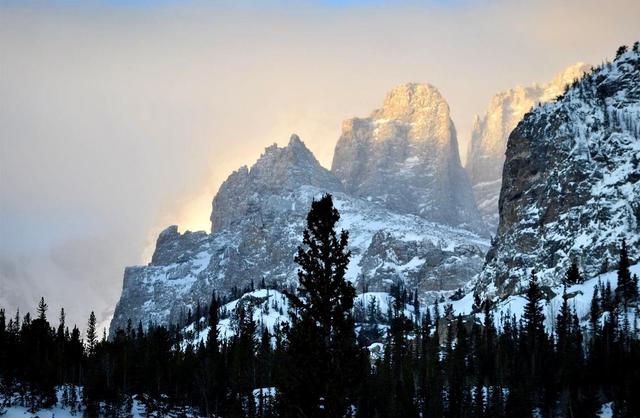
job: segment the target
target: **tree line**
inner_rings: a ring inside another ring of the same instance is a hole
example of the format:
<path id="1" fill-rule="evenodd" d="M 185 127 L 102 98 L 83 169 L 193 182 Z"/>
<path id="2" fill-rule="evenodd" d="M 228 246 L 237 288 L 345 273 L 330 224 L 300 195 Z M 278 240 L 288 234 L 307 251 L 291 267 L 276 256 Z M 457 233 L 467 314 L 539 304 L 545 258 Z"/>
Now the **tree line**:
<path id="1" fill-rule="evenodd" d="M 339 216 L 329 194 L 313 203 L 296 260 L 300 267 L 298 290 L 285 291 L 290 307 L 290 322 L 276 325 L 271 332 L 253 321 L 253 305 L 239 303 L 234 315 L 235 333 L 230 339 L 217 335 L 223 309 L 221 299 L 214 295 L 202 314 L 210 332 L 197 344 L 185 338 L 184 326 L 149 326 L 128 324 L 110 339 L 97 334 L 95 315 L 91 314 L 83 337 L 77 327 L 69 329 L 62 309 L 55 327 L 49 321 L 47 303 L 41 299 L 34 319 L 28 314 L 9 317 L 0 309 L 0 410 L 16 403 L 35 411 L 60 402 L 73 413 L 88 417 L 131 417 L 134 400 L 144 406 L 147 416 L 272 417 L 432 417 L 436 418 L 543 417 L 597 417 L 602 404 L 612 402 L 615 417 L 640 416 L 640 401 L 635 392 L 640 385 L 640 345 L 632 318 L 638 313 L 638 281 L 630 274 L 627 244 L 621 246 L 616 289 L 609 282 L 596 285 L 586 326 L 571 304 L 572 295 L 566 293 L 552 328 L 545 326 L 544 294 L 533 271 L 525 294 L 526 304 L 522 318 L 508 315 L 495 319 L 495 306 L 488 300 L 479 303 L 479 316 L 455 316 L 451 306 L 439 304 L 421 309 L 416 294 L 409 295 L 399 286 L 394 287 L 394 300 L 384 324 L 368 324 L 384 337 L 384 348 L 374 356 L 366 349 L 371 340 L 362 336 L 364 328 L 354 320 L 356 289 L 344 278 L 351 253 L 347 250 L 348 233 L 335 231 Z M 576 265 L 566 275 L 567 284 L 584 282 Z M 406 305 L 412 306 L 413 315 L 407 315 Z"/>

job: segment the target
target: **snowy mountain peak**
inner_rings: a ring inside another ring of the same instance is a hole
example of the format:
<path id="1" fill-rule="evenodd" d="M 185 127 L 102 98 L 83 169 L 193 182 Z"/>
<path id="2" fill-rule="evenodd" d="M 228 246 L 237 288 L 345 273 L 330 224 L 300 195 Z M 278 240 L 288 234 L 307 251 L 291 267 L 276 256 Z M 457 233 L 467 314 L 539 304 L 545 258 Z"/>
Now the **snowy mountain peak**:
<path id="1" fill-rule="evenodd" d="M 576 63 L 559 72 L 551 82 L 524 87 L 520 86 L 498 93 L 491 100 L 485 115 L 481 118 L 474 118 L 471 143 L 468 149 L 466 168 L 472 184 L 476 201 L 484 220 L 492 231 L 496 230 L 498 222 L 498 197 L 501 185 L 502 171 L 508 136 L 525 114 L 534 106 L 554 99 L 563 93 L 566 85 L 570 84 L 590 68 L 586 63 Z"/>
<path id="2" fill-rule="evenodd" d="M 424 125 L 433 123 L 449 125 L 449 106 L 440 93 L 435 87 L 429 84 L 407 83 L 396 87 L 389 92 L 384 100 L 382 108 L 375 110 L 370 117 L 374 120 L 391 120 Z"/>
<path id="3" fill-rule="evenodd" d="M 583 62 L 579 62 L 569 66 L 557 74 L 552 81 L 543 87 L 547 95 L 550 96 L 554 93 L 552 91 L 555 87 L 558 91 L 558 95 L 552 97 L 548 97 L 547 101 L 554 98 L 563 92 L 565 86 L 572 84 L 575 81 L 580 79 L 586 72 L 590 71 L 591 66 Z"/>
<path id="4" fill-rule="evenodd" d="M 318 161 L 297 135 L 293 134 L 287 146 L 279 147 L 275 144 L 269 146 L 250 169 L 244 167 L 230 175 L 221 186 L 212 203 L 212 232 L 216 232 L 229 227 L 254 212 L 260 204 L 260 197 L 269 194 L 279 194 L 291 191 L 303 185 L 317 187 L 328 192 L 340 191 L 343 187 L 333 174 L 320 165 Z"/>
<path id="5" fill-rule="evenodd" d="M 487 257 L 487 263 L 480 278 L 478 291 L 501 295 L 517 293 L 524 287 L 530 269 L 536 269 L 543 283 L 552 286 L 560 281 L 572 261 L 576 261 L 586 276 L 590 277 L 615 265 L 621 241 L 625 238 L 630 248 L 640 245 L 640 99 L 640 53 L 630 51 L 587 74 L 555 101 L 537 107 L 527 114 L 509 136 L 500 199 L 500 220 L 496 239 Z"/>
<path id="6" fill-rule="evenodd" d="M 344 123 L 341 136 L 336 146 L 331 170 L 344 185 L 346 192 L 366 199 L 398 212 L 415 214 L 429 220 L 470 229 L 484 234 L 484 225 L 477 210 L 466 174 L 461 167 L 455 128 L 450 117 L 449 106 L 435 87 L 425 84 L 410 83 L 396 87 L 387 95 L 382 108 L 373 111 L 370 117 L 350 119 Z"/>
<path id="7" fill-rule="evenodd" d="M 182 234 L 178 232 L 178 226 L 172 225 L 161 232 L 156 242 L 156 247 L 152 257 L 151 264 L 158 265 L 167 265 L 178 262 L 184 261 L 192 257 L 203 242 L 207 241 L 208 235 L 203 231 L 187 231 Z"/>
<path id="8" fill-rule="evenodd" d="M 298 135 L 294 133 L 292 133 L 289 140 L 289 146 L 294 145 L 304 145 L 304 144 Z"/>

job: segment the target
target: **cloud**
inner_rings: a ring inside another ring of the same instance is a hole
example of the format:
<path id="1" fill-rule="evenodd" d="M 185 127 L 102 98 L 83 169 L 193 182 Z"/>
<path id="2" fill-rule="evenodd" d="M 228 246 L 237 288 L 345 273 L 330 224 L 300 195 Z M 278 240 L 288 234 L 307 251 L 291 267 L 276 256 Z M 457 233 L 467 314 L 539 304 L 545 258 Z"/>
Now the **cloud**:
<path id="1" fill-rule="evenodd" d="M 87 311 L 94 308 L 102 319 L 107 318 L 120 292 L 123 266 L 148 262 L 149 250 L 158 231 L 167 224 L 180 223 L 184 228 L 207 226 L 211 197 L 230 171 L 255 160 L 269 143 L 285 143 L 292 132 L 299 134 L 325 166 L 329 166 L 342 119 L 369 114 L 392 86 L 409 81 L 425 81 L 437 86 L 449 102 L 463 148 L 468 139 L 472 115 L 483 111 L 493 93 L 516 85 L 548 80 L 559 70 L 575 61 L 598 62 L 621 44 L 640 38 L 634 17 L 640 15 L 640 3 L 633 1 L 596 2 L 591 0 L 547 2 L 468 1 L 419 3 L 351 2 L 344 7 L 321 2 L 238 4 L 188 2 L 42 3 L 3 3 L 0 7 L 0 273 L 0 305 L 33 307 L 41 294 L 48 297 L 52 306 L 66 305 L 74 322 L 84 323 Z"/>

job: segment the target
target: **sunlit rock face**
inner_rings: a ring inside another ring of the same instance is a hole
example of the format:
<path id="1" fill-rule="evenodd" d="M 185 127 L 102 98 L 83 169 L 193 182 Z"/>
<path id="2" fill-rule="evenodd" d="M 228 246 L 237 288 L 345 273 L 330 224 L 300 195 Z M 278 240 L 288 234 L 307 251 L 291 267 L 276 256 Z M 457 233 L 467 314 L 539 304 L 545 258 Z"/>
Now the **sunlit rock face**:
<path id="1" fill-rule="evenodd" d="M 521 292 L 526 285 L 530 270 L 535 269 L 543 284 L 557 285 L 574 259 L 586 276 L 591 277 L 610 266 L 615 266 L 622 239 L 626 239 L 633 257 L 637 257 L 640 240 L 640 53 L 631 51 L 587 74 L 556 101 L 541 105 L 530 111 L 511 133 L 508 140 L 499 203 L 499 225 L 496 238 L 487 256 L 487 263 L 479 279 L 476 292 L 500 296 Z"/>
<path id="2" fill-rule="evenodd" d="M 323 167 L 303 143 L 297 135 L 292 135 L 287 146 L 280 148 L 275 144 L 267 148 L 257 162 L 249 169 L 245 166 L 236 171 L 224 182 L 213 200 L 211 218 L 213 232 L 231 228 L 236 223 L 251 220 L 256 225 L 271 223 L 281 214 L 290 210 L 289 203 L 284 196 L 304 185 L 316 187 L 327 192 L 338 192 L 343 190 L 342 185 L 334 175 Z"/>
<path id="3" fill-rule="evenodd" d="M 244 167 L 230 175 L 213 200 L 212 233 L 198 232 L 179 233 L 176 227 L 169 227 L 160 234 L 151 263 L 146 266 L 128 267 L 125 271 L 123 291 L 110 328 L 111 336 L 119 328 L 126 326 L 128 319 L 146 324 L 150 321 L 164 324 L 178 321 L 199 304 L 207 304 L 214 290 L 220 294 L 228 294 L 235 288 L 242 289 L 263 280 L 275 287 L 292 287 L 297 285 L 297 266 L 293 259 L 301 240 L 311 202 L 326 193 L 332 193 L 334 202 L 341 215 L 339 227 L 349 231 L 349 245 L 352 255 L 346 277 L 360 290 L 365 283 L 370 291 L 387 290 L 393 283 L 402 282 L 410 289 L 417 289 L 422 295 L 429 290 L 450 290 L 463 286 L 481 270 L 489 244 L 487 240 L 469 231 L 429 221 L 419 216 L 393 211 L 373 202 L 345 193 L 342 184 L 332 172 L 323 168 L 297 136 L 293 136 L 286 147 L 270 146 L 251 168 Z"/>
<path id="4" fill-rule="evenodd" d="M 478 207 L 484 220 L 493 235 L 496 231 L 498 223 L 498 201 L 502 179 L 502 174 L 508 137 L 527 111 L 539 103 L 544 103 L 552 100 L 563 93 L 566 85 L 581 77 L 590 67 L 583 63 L 577 63 L 560 72 L 551 82 L 545 84 L 526 87 L 517 87 L 497 94 L 493 97 L 485 114 L 482 118 L 476 117 L 474 121 L 470 146 L 468 150 L 466 168 L 471 182 Z"/>
<path id="5" fill-rule="evenodd" d="M 435 87 L 424 84 L 406 84 L 395 88 L 386 97 L 382 107 L 365 118 L 354 118 L 343 122 L 342 134 L 336 146 L 331 171 L 339 178 L 348 194 L 363 198 L 397 212 L 417 215 L 425 219 L 457 227 L 461 227 L 484 234 L 485 228 L 475 204 L 469 181 L 460 163 L 455 127 L 450 117 L 449 106 Z"/>

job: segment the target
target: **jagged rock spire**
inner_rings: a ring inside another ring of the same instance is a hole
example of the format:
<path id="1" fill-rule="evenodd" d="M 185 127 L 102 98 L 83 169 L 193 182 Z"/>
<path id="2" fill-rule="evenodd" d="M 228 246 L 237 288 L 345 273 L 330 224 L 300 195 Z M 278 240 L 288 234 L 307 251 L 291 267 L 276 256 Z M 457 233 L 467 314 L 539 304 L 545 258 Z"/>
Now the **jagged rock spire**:
<path id="1" fill-rule="evenodd" d="M 342 186 L 332 173 L 323 167 L 296 134 L 292 134 L 287 146 L 281 147 L 275 144 L 266 148 L 264 152 L 250 169 L 244 166 L 232 173 L 222 185 L 213 200 L 211 218 L 213 233 L 229 227 L 236 222 L 254 214 L 261 206 L 260 197 L 266 194 L 282 194 L 303 185 L 318 187 L 328 192 L 341 191 Z"/>
<path id="2" fill-rule="evenodd" d="M 415 214 L 429 220 L 466 228 L 482 233 L 485 229 L 476 207 L 467 176 L 461 166 L 455 128 L 450 116 L 449 106 L 436 88 L 427 84 L 410 83 L 396 87 L 387 95 L 381 108 L 376 110 L 368 118 L 354 118 L 343 122 L 342 134 L 336 146 L 331 170 L 341 181 L 347 192 L 368 199 L 398 212 Z"/>
<path id="3" fill-rule="evenodd" d="M 591 67 L 583 63 L 577 63 L 568 67 L 556 75 L 552 81 L 541 85 L 537 84 L 526 87 L 519 86 L 497 94 L 492 98 L 485 114 L 482 118 L 475 116 L 473 126 L 471 141 L 468 150 L 466 168 L 470 178 L 477 204 L 484 220 L 493 233 L 497 229 L 498 219 L 498 198 L 501 185 L 502 173 L 508 136 L 527 111 L 539 103 L 547 102 L 562 94 L 566 85 L 581 77 Z"/>

